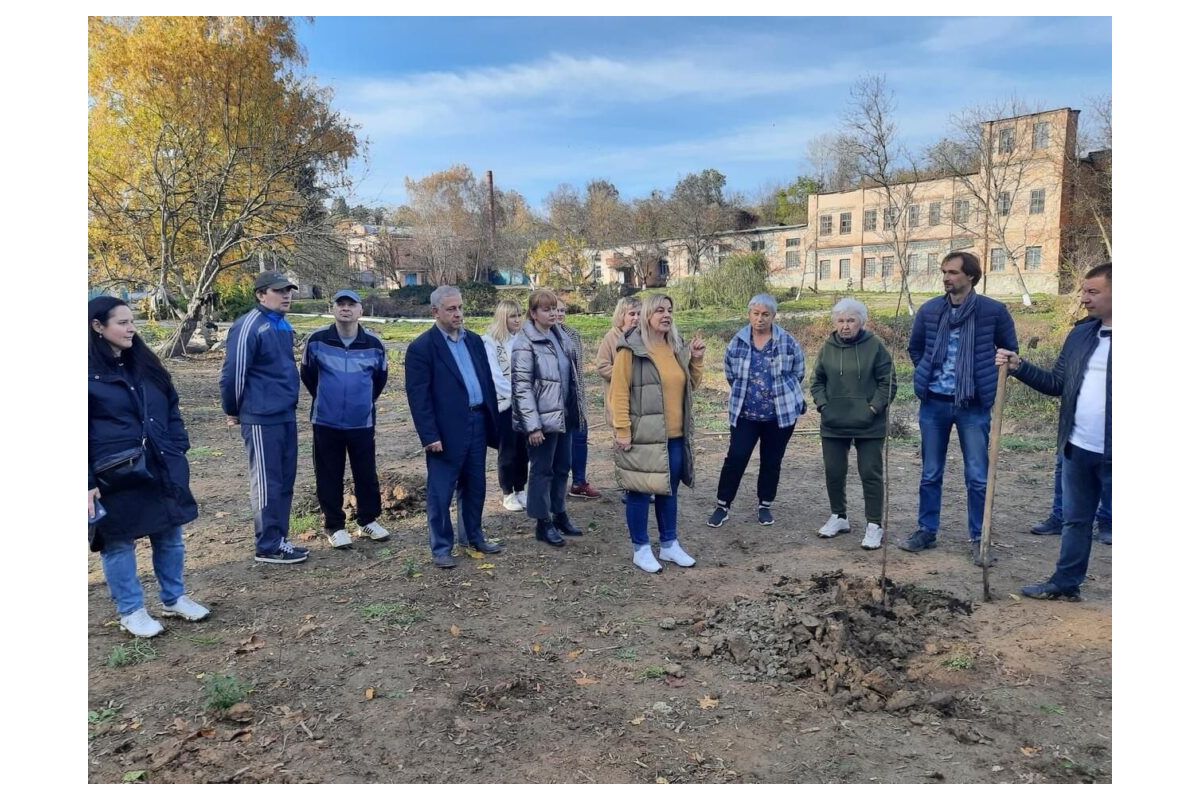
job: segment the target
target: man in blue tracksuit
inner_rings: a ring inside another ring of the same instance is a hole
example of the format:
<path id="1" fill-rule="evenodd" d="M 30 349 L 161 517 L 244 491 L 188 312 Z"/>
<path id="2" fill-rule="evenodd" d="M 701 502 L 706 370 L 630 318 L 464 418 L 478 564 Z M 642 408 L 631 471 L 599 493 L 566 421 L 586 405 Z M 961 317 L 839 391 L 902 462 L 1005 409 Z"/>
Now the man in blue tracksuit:
<path id="1" fill-rule="evenodd" d="M 250 494 L 255 526 L 256 562 L 287 564 L 303 562 L 308 556 L 308 551 L 287 541 L 297 462 L 297 431 L 295 414 L 299 393 L 299 379 L 294 359 L 294 331 L 284 318 L 291 305 L 292 290 L 299 288 L 280 272 L 263 272 L 255 280 L 256 307 L 236 321 L 228 334 L 225 360 L 220 381 L 222 404 L 229 426 L 240 424 L 249 462 Z"/>
<path id="2" fill-rule="evenodd" d="M 313 427 L 313 456 L 318 500 L 324 516 L 326 537 L 336 549 L 351 546 L 351 537 L 345 529 L 346 518 L 343 509 L 343 483 L 346 459 L 348 454 L 354 482 L 359 536 L 377 541 L 387 540 L 390 534 L 377 520 L 382 508 L 375 459 L 375 403 L 387 382 L 388 370 L 386 351 L 381 340 L 358 323 L 363 311 L 360 298 L 353 290 L 343 289 L 334 294 L 332 300 L 335 323 L 312 334 L 306 343 L 299 376 L 313 399 L 310 416 Z"/>
<path id="3" fill-rule="evenodd" d="M 914 366 L 914 392 L 920 402 L 919 425 L 921 438 L 922 470 L 919 493 L 918 529 L 897 546 L 912 553 L 935 547 L 939 530 L 943 479 L 951 427 L 958 428 L 967 494 L 967 516 L 972 560 L 982 566 L 979 553 L 986 491 L 991 413 L 999 374 L 995 362 L 996 349 L 1018 350 L 1014 320 L 1004 303 L 976 293 L 974 288 L 983 274 L 978 257 L 968 252 L 950 252 L 940 263 L 946 295 L 926 301 L 915 316 L 908 349 Z"/>

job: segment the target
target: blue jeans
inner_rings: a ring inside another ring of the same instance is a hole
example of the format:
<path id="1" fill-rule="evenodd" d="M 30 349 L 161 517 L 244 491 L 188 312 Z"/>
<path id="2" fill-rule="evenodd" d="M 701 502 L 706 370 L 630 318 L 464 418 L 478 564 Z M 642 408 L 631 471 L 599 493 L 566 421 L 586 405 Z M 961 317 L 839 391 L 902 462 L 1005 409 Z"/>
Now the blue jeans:
<path id="1" fill-rule="evenodd" d="M 674 541 L 677 537 L 677 492 L 684 464 L 685 442 L 683 437 L 669 439 L 667 444 L 671 495 L 653 495 L 656 521 L 658 527 L 660 546 Z M 651 495 L 639 492 L 629 491 L 626 496 L 625 513 L 631 539 L 634 545 L 646 545 L 650 543 L 648 532 L 648 517 Z"/>
<path id="2" fill-rule="evenodd" d="M 571 467 L 573 484 L 580 484 L 587 483 L 586 472 L 588 449 L 588 429 L 585 419 L 580 428 L 571 433 L 572 456 Z"/>
<path id="3" fill-rule="evenodd" d="M 1058 562 L 1051 582 L 1063 591 L 1073 591 L 1080 586 L 1086 575 L 1092 541 L 1092 528 L 1097 504 L 1102 496 L 1111 496 L 1112 461 L 1103 454 L 1077 448 L 1068 443 L 1065 447 L 1062 472 L 1063 478 L 1064 524 Z"/>
<path id="4" fill-rule="evenodd" d="M 1063 457 L 1061 451 L 1056 454 L 1054 485 L 1054 497 L 1051 518 L 1061 527 L 1063 519 L 1063 500 L 1062 473 Z M 1111 533 L 1112 529 L 1112 510 L 1111 491 L 1104 491 L 1101 496 L 1095 515 L 1096 524 L 1099 530 Z"/>
<path id="5" fill-rule="evenodd" d="M 968 525 L 970 538 L 976 542 L 981 536 L 986 490 L 990 425 L 990 410 L 977 405 L 958 407 L 950 400 L 933 397 L 921 402 L 919 416 L 922 457 L 922 473 L 920 482 L 918 524 L 920 529 L 935 534 L 939 531 L 943 478 L 951 426 L 956 427 L 963 458 L 968 504 Z"/>
<path id="6" fill-rule="evenodd" d="M 126 616 L 145 606 L 143 590 L 138 578 L 135 550 L 137 539 L 106 539 L 101 555 L 103 570 L 113 599 L 121 616 Z M 182 527 L 177 526 L 150 535 L 153 568 L 160 587 L 160 599 L 164 605 L 173 605 L 185 592 L 183 579 L 184 547 Z"/>

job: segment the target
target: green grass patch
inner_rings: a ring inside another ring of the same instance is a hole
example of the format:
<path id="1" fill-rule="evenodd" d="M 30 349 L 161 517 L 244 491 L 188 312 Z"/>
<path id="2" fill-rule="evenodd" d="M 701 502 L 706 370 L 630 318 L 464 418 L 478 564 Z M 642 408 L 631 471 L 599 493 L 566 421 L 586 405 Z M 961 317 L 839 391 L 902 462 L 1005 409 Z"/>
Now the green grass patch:
<path id="1" fill-rule="evenodd" d="M 158 653 L 148 642 L 139 639 L 125 644 L 121 644 L 114 647 L 107 661 L 108 667 L 119 668 L 142 663 L 153 660 L 158 657 Z"/>
<path id="2" fill-rule="evenodd" d="M 1039 436 L 1003 435 L 1000 438 L 1000 444 L 1003 449 L 1016 452 L 1028 452 L 1051 451 L 1057 448 L 1057 439 Z"/>
<path id="3" fill-rule="evenodd" d="M 1039 710 L 1046 714 L 1057 715 L 1065 715 L 1066 711 L 1062 706 L 1054 704 L 1044 704 L 1039 706 Z"/>
<path id="4" fill-rule="evenodd" d="M 614 656 L 616 659 L 624 661 L 635 661 L 638 657 L 636 648 L 629 647 L 631 648 L 624 648 L 617 651 Z"/>
<path id="5" fill-rule="evenodd" d="M 666 675 L 665 669 L 660 666 L 652 666 L 645 668 L 639 676 L 640 680 L 661 679 Z"/>
<path id="6" fill-rule="evenodd" d="M 966 653 L 958 653 L 942 661 L 942 664 L 946 669 L 954 671 L 963 671 L 972 670 L 975 664 L 974 660 L 970 654 Z"/>
<path id="7" fill-rule="evenodd" d="M 197 634 L 186 637 L 188 641 L 199 646 L 214 646 L 222 644 L 223 640 L 217 636 L 206 634 Z"/>
<path id="8" fill-rule="evenodd" d="M 88 712 L 88 722 L 89 726 L 94 726 L 104 724 L 110 722 L 116 718 L 123 707 L 122 705 L 114 705 L 114 701 L 110 701 L 107 705 L 97 710 Z"/>
<path id="9" fill-rule="evenodd" d="M 390 625 L 405 627 L 426 619 L 426 615 L 415 607 L 403 604 L 372 604 L 360 609 L 360 614 L 365 621 L 372 622 L 379 622 Z"/>
<path id="10" fill-rule="evenodd" d="M 252 689 L 252 685 L 241 681 L 235 675 L 226 674 L 222 675 L 212 675 L 208 677 L 205 687 L 205 707 L 209 709 L 227 709 L 245 700 Z"/>
<path id="11" fill-rule="evenodd" d="M 312 513 L 307 514 L 295 514 L 290 518 L 289 525 L 289 529 L 290 533 L 295 534 L 302 533 L 314 530 L 319 526 L 318 514 Z"/>

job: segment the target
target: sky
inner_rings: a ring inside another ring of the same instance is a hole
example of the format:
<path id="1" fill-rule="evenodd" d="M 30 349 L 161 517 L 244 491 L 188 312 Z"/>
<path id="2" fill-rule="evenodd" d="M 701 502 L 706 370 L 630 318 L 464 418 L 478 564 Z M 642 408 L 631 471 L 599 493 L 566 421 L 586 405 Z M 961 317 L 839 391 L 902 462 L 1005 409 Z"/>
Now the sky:
<path id="1" fill-rule="evenodd" d="M 359 124 L 369 143 L 366 159 L 353 167 L 358 186 L 349 203 L 392 206 L 405 201 L 404 178 L 419 178 L 462 162 L 480 176 L 493 169 L 497 188 L 520 191 L 536 209 L 559 183 L 580 187 L 596 177 L 610 180 L 628 200 L 657 189 L 667 192 L 687 173 L 714 167 L 727 176 L 727 189 L 753 197 L 765 184 L 786 183 L 807 172 L 806 143 L 815 136 L 836 131 L 857 77 L 882 72 L 895 94 L 898 133 L 918 150 L 949 134 L 952 116 L 970 107 L 1017 97 L 1034 106 L 1087 108 L 1089 100 L 1112 92 L 1112 25 L 1110 17 L 1042 18 L 801 18 L 571 17 L 481 18 L 319 17 L 297 21 L 297 33 L 307 53 L 309 74 L 334 91 L 334 106 Z"/>

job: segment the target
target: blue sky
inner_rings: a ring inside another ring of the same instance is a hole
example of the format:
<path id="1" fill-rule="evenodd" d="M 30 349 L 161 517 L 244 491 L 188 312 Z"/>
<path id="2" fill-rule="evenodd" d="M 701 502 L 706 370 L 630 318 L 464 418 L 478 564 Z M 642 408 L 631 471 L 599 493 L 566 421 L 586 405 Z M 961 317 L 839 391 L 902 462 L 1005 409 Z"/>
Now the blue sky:
<path id="1" fill-rule="evenodd" d="M 368 161 L 354 168 L 361 181 L 351 204 L 392 205 L 404 202 L 404 182 L 464 162 L 480 175 L 492 168 L 498 188 L 519 190 L 536 209 L 560 182 L 581 186 L 593 177 L 611 180 L 626 198 L 642 197 L 655 187 L 668 192 L 682 175 L 712 167 L 728 176 L 727 188 L 753 196 L 765 183 L 786 182 L 807 170 L 805 144 L 815 136 L 836 130 L 855 78 L 871 72 L 886 74 L 896 96 L 898 131 L 916 148 L 949 133 L 950 117 L 968 107 L 1016 97 L 1045 108 L 1086 108 L 1089 98 L 1112 94 L 1112 26 L 1110 18 L 578 18 L 322 18 L 297 22 L 297 32 L 308 54 L 308 72 L 335 91 L 334 105 L 359 123 L 370 144 Z"/>

